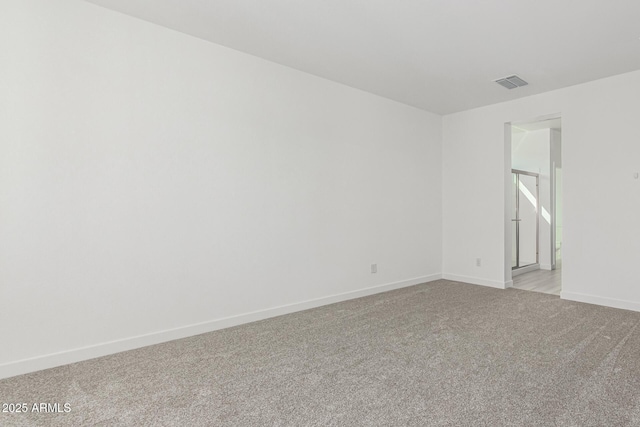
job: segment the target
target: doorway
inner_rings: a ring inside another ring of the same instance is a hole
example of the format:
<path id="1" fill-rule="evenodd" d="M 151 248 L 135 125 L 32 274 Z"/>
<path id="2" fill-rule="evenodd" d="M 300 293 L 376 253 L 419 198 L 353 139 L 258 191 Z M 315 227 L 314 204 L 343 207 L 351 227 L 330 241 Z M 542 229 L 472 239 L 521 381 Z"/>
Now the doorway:
<path id="1" fill-rule="evenodd" d="M 506 183 L 505 228 L 507 235 L 505 241 L 505 278 L 516 288 L 560 295 L 561 290 L 562 242 L 562 176 L 561 143 L 562 130 L 560 114 L 556 114 L 528 121 L 507 123 L 505 135 L 506 140 L 508 168 L 505 172 Z"/>

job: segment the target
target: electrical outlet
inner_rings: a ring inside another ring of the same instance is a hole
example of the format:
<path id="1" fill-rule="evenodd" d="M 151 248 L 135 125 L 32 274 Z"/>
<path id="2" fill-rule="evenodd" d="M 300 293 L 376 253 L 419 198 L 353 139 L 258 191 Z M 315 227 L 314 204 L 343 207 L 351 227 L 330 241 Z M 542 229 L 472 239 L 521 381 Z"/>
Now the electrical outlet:
<path id="1" fill-rule="evenodd" d="M 482 262 L 481 258 L 476 258 L 476 266 L 479 267 L 481 266 Z"/>
<path id="2" fill-rule="evenodd" d="M 371 264 L 371 273 L 373 274 L 377 273 L 377 264 Z"/>

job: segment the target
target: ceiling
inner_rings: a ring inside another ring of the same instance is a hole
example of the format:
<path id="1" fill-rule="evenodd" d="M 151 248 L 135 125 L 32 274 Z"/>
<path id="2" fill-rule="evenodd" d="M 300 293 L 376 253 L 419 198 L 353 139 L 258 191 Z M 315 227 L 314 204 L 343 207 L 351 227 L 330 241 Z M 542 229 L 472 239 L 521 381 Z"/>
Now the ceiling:
<path id="1" fill-rule="evenodd" d="M 436 113 L 445 114 L 514 99 L 640 69 L 640 0 L 403 0 L 399 1 L 383 0 L 86 0 L 96 4 L 240 51 Z M 529 82 L 529 86 L 508 90 L 492 81 L 515 73 Z"/>

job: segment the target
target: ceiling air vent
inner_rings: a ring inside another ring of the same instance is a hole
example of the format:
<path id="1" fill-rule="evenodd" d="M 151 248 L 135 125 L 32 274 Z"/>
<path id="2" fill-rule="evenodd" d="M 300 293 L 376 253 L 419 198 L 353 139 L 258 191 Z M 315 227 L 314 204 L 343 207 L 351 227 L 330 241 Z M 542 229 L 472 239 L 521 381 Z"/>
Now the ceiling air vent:
<path id="1" fill-rule="evenodd" d="M 521 78 L 516 75 L 512 75 L 507 77 L 496 80 L 495 81 L 495 82 L 504 87 L 508 89 L 512 89 L 524 86 L 529 84 Z"/>

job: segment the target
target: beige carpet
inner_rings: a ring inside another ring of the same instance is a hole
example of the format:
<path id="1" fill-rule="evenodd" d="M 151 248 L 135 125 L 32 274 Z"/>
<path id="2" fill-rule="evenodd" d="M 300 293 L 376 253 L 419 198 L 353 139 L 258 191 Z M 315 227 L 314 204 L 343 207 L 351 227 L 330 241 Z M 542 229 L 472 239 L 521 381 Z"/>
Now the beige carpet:
<path id="1" fill-rule="evenodd" d="M 159 345 L 0 381 L 0 402 L 50 402 L 69 403 L 71 413 L 0 414 L 0 426 L 162 425 L 171 426 L 318 426 L 400 425 L 417 426 L 611 426 L 640 425 L 640 313 L 565 301 L 551 295 L 515 290 L 504 291 L 443 280 L 328 306 Z"/>

